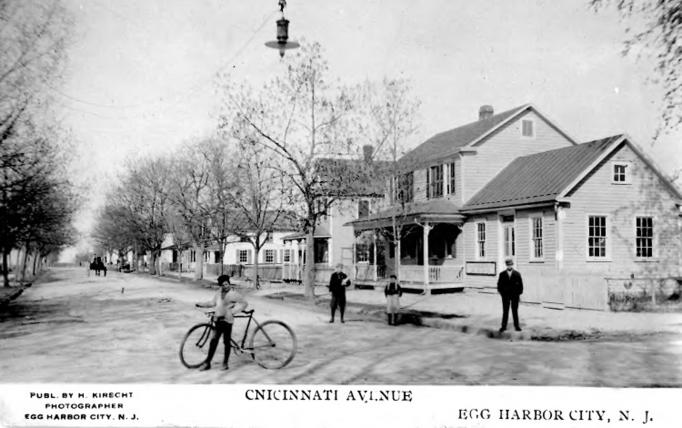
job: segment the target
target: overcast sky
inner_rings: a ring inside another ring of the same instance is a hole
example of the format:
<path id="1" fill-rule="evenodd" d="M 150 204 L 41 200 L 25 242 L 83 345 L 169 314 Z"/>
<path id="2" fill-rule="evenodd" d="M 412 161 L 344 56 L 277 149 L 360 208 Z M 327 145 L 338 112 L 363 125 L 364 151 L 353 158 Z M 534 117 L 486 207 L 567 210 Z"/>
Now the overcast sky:
<path id="1" fill-rule="evenodd" d="M 648 62 L 620 55 L 625 37 L 625 25 L 614 11 L 592 12 L 584 0 L 508 0 L 486 1 L 428 0 L 289 0 L 285 13 L 290 22 L 290 38 L 321 42 L 333 75 L 348 83 L 392 77 L 411 78 L 415 94 L 421 101 L 421 126 L 411 145 L 418 144 L 430 135 L 476 120 L 480 104 L 492 104 L 497 112 L 530 102 L 578 141 L 585 141 L 626 132 L 668 173 L 682 165 L 682 154 L 675 144 L 682 136 L 681 131 L 651 147 L 651 138 L 656 130 L 661 90 L 646 81 L 652 70 Z M 276 0 L 144 0 L 65 0 L 76 16 L 76 42 L 69 50 L 69 66 L 65 85 L 57 96 L 60 109 L 78 142 L 77 178 L 91 182 L 101 195 L 128 158 L 150 153 L 165 153 L 184 141 L 210 133 L 215 126 L 216 97 L 212 81 L 217 71 L 230 70 L 235 79 L 250 79 L 254 84 L 271 78 L 282 66 L 276 51 L 265 48 L 262 43 L 275 38 L 275 22 L 279 15 Z M 89 228 L 92 209 L 102 200 L 94 195 L 80 221 L 82 230 Z"/>

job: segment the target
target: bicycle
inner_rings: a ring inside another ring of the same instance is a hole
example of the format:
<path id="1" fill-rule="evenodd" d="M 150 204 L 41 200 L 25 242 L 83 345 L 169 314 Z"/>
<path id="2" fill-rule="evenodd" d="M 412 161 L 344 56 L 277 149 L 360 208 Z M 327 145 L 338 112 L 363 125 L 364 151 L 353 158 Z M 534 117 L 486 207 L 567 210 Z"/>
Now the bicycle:
<path id="1" fill-rule="evenodd" d="M 240 343 L 231 338 L 231 345 L 236 355 L 249 354 L 256 363 L 267 369 L 278 369 L 284 367 L 292 361 L 297 350 L 297 339 L 292 329 L 286 323 L 276 320 L 270 320 L 260 323 L 253 317 L 254 310 L 249 310 L 233 317 L 238 318 L 249 318 Z M 188 368 L 197 368 L 207 361 L 209 344 L 215 328 L 215 322 L 214 311 L 209 311 L 205 313 L 211 320 L 207 323 L 200 323 L 190 328 L 181 342 L 179 356 L 183 365 Z M 248 335 L 252 322 L 256 325 L 252 335 Z"/>

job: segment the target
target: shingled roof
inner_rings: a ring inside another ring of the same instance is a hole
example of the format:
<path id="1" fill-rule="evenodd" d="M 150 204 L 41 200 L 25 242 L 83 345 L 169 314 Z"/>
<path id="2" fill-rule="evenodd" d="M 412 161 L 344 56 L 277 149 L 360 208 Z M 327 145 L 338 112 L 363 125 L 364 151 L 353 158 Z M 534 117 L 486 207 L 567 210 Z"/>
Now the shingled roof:
<path id="1" fill-rule="evenodd" d="M 462 207 L 462 211 L 475 211 L 554 201 L 561 192 L 575 180 L 605 151 L 615 142 L 621 139 L 622 135 L 614 136 L 577 145 L 516 158 Z"/>
<path id="2" fill-rule="evenodd" d="M 527 109 L 533 107 L 529 104 L 525 104 L 497 114 L 486 119 L 482 119 L 435 135 L 424 142 L 406 154 L 401 159 L 400 164 L 421 166 L 454 154 L 461 148 L 473 142 L 517 114 Z"/>

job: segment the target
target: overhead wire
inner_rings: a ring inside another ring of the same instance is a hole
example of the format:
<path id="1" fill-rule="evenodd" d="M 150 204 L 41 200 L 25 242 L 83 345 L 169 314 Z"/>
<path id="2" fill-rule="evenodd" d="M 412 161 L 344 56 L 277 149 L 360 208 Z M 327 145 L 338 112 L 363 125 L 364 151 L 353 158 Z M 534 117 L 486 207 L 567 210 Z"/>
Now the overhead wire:
<path id="1" fill-rule="evenodd" d="M 103 108 L 125 110 L 129 110 L 157 104 L 172 103 L 185 98 L 195 93 L 201 86 L 234 63 L 234 62 L 244 51 L 251 43 L 264 27 L 277 13 L 276 11 L 269 14 L 253 32 L 250 36 L 230 58 L 209 75 L 203 77 L 187 88 L 178 90 L 168 96 L 135 104 L 124 105 L 108 104 L 99 103 L 77 97 L 67 93 L 46 82 L 41 82 L 45 87 L 59 96 L 72 102 L 99 108 Z M 80 112 L 106 118 L 107 117 L 98 113 L 84 111 L 71 108 Z"/>

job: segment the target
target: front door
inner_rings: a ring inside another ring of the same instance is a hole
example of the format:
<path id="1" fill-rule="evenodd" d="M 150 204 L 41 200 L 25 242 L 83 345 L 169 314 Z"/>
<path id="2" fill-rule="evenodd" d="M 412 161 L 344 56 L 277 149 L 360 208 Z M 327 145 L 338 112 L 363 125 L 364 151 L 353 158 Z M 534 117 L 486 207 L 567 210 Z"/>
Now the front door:
<path id="1" fill-rule="evenodd" d="M 502 256 L 503 259 L 515 257 L 515 233 L 514 216 L 502 216 L 503 242 L 503 251 Z"/>

